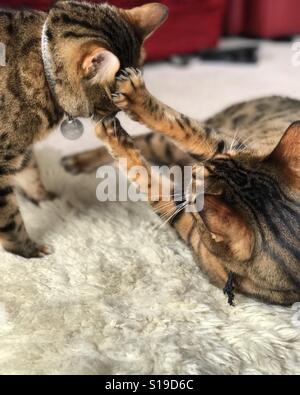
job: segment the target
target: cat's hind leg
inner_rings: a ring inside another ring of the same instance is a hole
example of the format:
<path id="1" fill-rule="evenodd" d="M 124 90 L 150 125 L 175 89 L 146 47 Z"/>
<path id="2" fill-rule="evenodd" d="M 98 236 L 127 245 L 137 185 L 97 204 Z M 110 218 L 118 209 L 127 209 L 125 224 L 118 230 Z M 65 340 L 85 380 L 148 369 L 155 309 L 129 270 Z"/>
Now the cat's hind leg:
<path id="1" fill-rule="evenodd" d="M 23 257 L 28 258 L 42 257 L 51 253 L 52 252 L 50 248 L 44 245 L 39 245 L 30 239 L 24 224 L 19 208 L 14 190 L 14 175 L 21 169 L 25 159 L 24 160 L 24 155 L 7 154 L 0 158 L 0 238 L 4 249 L 10 252 Z"/>
<path id="2" fill-rule="evenodd" d="M 69 155 L 62 158 L 61 163 L 65 170 L 69 173 L 75 175 L 83 173 L 90 173 L 94 171 L 99 167 L 110 163 L 114 161 L 113 157 L 109 153 L 106 147 L 101 147 L 99 148 L 81 153 Z"/>
<path id="3" fill-rule="evenodd" d="M 15 185 L 19 191 L 23 194 L 24 197 L 31 201 L 35 204 L 39 204 L 40 202 L 49 200 L 53 200 L 56 196 L 53 192 L 47 191 L 41 179 L 40 171 L 34 154 L 31 149 L 26 152 L 24 157 L 22 166 L 20 171 L 15 174 Z"/>
<path id="4" fill-rule="evenodd" d="M 143 157 L 148 161 L 154 164 L 161 166 L 163 165 L 170 166 L 178 165 L 182 167 L 192 163 L 192 158 L 187 154 L 181 150 L 171 141 L 161 134 L 157 133 L 149 133 L 147 134 L 133 137 L 134 144 L 141 152 Z M 74 175 L 82 173 L 90 173 L 94 171 L 99 167 L 110 163 L 114 160 L 108 151 L 106 147 L 99 147 L 101 148 L 77 154 L 64 157 L 61 162 L 66 171 Z"/>

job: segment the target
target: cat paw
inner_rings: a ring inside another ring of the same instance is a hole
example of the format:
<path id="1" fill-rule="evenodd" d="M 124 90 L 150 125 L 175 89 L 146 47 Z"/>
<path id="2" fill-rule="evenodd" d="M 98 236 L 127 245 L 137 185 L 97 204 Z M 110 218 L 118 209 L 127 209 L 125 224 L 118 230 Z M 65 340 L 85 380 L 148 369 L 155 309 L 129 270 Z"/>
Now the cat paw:
<path id="1" fill-rule="evenodd" d="M 45 190 L 42 186 L 33 191 L 26 191 L 20 188 L 18 188 L 19 193 L 27 200 L 28 200 L 32 203 L 38 206 L 41 202 L 50 201 L 55 200 L 58 196 L 53 192 Z"/>
<path id="2" fill-rule="evenodd" d="M 69 156 L 63 157 L 61 160 L 61 164 L 65 170 L 67 172 L 73 175 L 77 175 L 83 172 L 85 170 L 81 168 L 80 162 L 77 161 L 77 155 L 71 155 Z"/>
<path id="3" fill-rule="evenodd" d="M 110 148 L 118 146 L 121 147 L 131 147 L 133 144 L 132 138 L 128 134 L 122 127 L 119 120 L 116 118 L 106 118 L 96 125 L 96 134 L 104 143 L 108 143 L 110 146 Z"/>
<path id="4" fill-rule="evenodd" d="M 93 150 L 71 155 L 61 158 L 61 164 L 65 170 L 67 172 L 73 175 L 77 175 L 83 173 L 89 174 L 95 171 L 100 167 L 109 164 L 113 162 L 113 160 L 105 146 Z"/>
<path id="5" fill-rule="evenodd" d="M 116 79 L 116 92 L 112 94 L 112 99 L 114 103 L 119 109 L 124 110 L 129 110 L 142 99 L 142 93 L 145 88 L 145 84 L 143 78 L 141 70 L 133 68 L 127 68 L 122 70 L 120 74 Z"/>
<path id="6" fill-rule="evenodd" d="M 6 251 L 11 253 L 28 259 L 33 258 L 42 258 L 46 256 L 51 255 L 54 251 L 52 247 L 45 245 L 40 245 L 31 240 L 27 240 L 25 243 L 19 244 L 15 244 L 8 246 L 3 246 Z"/>
<path id="7" fill-rule="evenodd" d="M 105 142 L 116 139 L 117 141 L 117 132 L 120 126 L 120 121 L 116 118 L 112 118 L 108 117 L 103 119 L 96 125 L 96 135 L 104 142 Z"/>

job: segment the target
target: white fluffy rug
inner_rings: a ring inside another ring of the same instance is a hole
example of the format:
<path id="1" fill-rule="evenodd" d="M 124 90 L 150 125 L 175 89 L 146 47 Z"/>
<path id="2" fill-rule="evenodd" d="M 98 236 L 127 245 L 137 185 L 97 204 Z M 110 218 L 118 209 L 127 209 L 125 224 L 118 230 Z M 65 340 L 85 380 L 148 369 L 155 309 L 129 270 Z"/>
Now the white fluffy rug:
<path id="1" fill-rule="evenodd" d="M 63 153 L 93 146 L 96 141 L 89 136 L 76 143 L 67 143 L 57 134 L 37 150 L 46 186 L 60 194 L 61 199 L 37 207 L 21 199 L 21 206 L 28 229 L 33 238 L 51 244 L 55 249 L 55 254 L 41 260 L 25 260 L 0 251 L 0 374 L 268 374 L 300 374 L 300 318 L 296 310 L 266 305 L 241 296 L 236 297 L 236 308 L 229 307 L 222 292 L 210 285 L 198 269 L 190 252 L 170 228 L 157 229 L 158 220 L 145 203 L 98 203 L 95 197 L 96 175 L 71 177 L 59 167 L 59 156 Z M 287 45 L 265 44 L 262 50 L 263 62 L 258 66 L 246 66 L 206 65 L 195 63 L 184 69 L 166 65 L 149 68 L 145 75 L 154 92 L 171 104 L 192 115 L 204 117 L 228 104 L 243 98 L 272 93 L 279 93 L 297 96 L 300 79 L 300 69 L 293 68 L 290 63 L 291 52 Z M 138 129 L 134 124 L 126 122 L 133 132 Z"/>

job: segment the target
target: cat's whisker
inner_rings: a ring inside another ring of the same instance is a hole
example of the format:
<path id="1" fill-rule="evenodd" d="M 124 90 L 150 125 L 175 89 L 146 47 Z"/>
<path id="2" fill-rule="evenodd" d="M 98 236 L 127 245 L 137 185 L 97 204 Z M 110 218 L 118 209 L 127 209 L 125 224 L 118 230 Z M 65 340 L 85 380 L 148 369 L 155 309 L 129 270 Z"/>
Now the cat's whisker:
<path id="1" fill-rule="evenodd" d="M 167 199 L 174 198 L 183 198 L 183 195 L 181 194 L 169 194 L 167 195 L 151 195 L 151 198 L 154 199 L 164 199 L 169 198 Z"/>
<path id="2" fill-rule="evenodd" d="M 206 139 L 203 140 L 203 141 L 207 149 L 210 153 L 211 154 L 215 153 L 214 152 L 212 147 L 211 144 L 210 145 Z"/>
<path id="3" fill-rule="evenodd" d="M 174 211 L 172 209 L 171 211 L 171 207 L 165 214 L 162 215 L 161 216 L 159 211 L 155 211 L 155 212 L 159 217 L 160 215 L 160 219 L 163 220 L 164 220 L 169 217 L 172 212 L 173 215 Z M 160 222 L 159 224 L 155 226 L 155 229 L 159 228 L 161 224 Z"/>
<path id="4" fill-rule="evenodd" d="M 167 201 L 162 199 L 170 199 L 168 200 L 169 202 L 171 198 L 173 202 L 174 199 L 179 198 L 183 199 L 183 195 L 181 194 L 174 194 L 162 195 L 158 194 L 160 195 L 150 195 L 151 201 L 161 201 L 165 202 Z M 143 192 L 140 193 L 147 196 L 149 196 L 149 193 Z"/>
<path id="5" fill-rule="evenodd" d="M 174 211 L 170 209 L 170 210 L 162 215 L 159 215 L 159 212 L 156 213 L 160 216 L 160 219 L 164 221 L 164 220 L 168 220 L 165 222 L 167 223 L 170 217 L 170 213 L 172 217 L 173 213 L 174 215 Z M 158 226 L 157 224 L 157 228 L 160 228 L 162 226 L 161 222 Z"/>
<path id="6" fill-rule="evenodd" d="M 183 202 L 185 203 L 182 203 L 172 215 L 162 224 L 161 224 L 159 228 L 161 228 L 165 225 L 173 218 L 181 212 L 188 204 L 188 202 Z"/>
<path id="7" fill-rule="evenodd" d="M 241 141 L 241 144 L 248 148 L 247 143 L 248 141 L 249 143 L 249 141 L 252 137 L 253 136 L 248 136 L 245 140 Z"/>
<path id="8" fill-rule="evenodd" d="M 119 142 L 118 138 L 117 129 L 117 123 L 115 118 L 114 117 L 113 121 L 114 135 L 117 139 Z"/>
<path id="9" fill-rule="evenodd" d="M 239 131 L 237 128 L 236 130 L 232 140 L 229 150 L 230 151 L 232 151 L 235 145 L 235 144 L 239 142 L 237 138 Z"/>
<path id="10" fill-rule="evenodd" d="M 168 210 L 166 209 L 170 208 L 170 210 L 161 215 L 161 218 L 166 217 L 171 213 L 172 210 L 173 212 L 174 206 L 174 202 L 172 201 L 168 202 L 165 202 L 168 204 L 162 205 L 161 204 L 155 209 L 153 209 L 157 212 L 158 212 L 162 210 Z"/>
<path id="11" fill-rule="evenodd" d="M 212 148 L 205 139 L 204 141 L 203 139 L 203 143 L 209 153 L 208 155 L 212 155 L 214 154 L 214 150 Z M 199 147 L 197 143 L 194 143 L 191 148 L 191 152 L 194 152 L 195 154 L 199 154 L 199 149 L 198 149 Z M 204 163 L 209 160 L 210 160 L 210 157 L 209 157 L 206 159 L 201 160 L 202 163 Z M 197 148 L 197 150 L 193 151 L 193 147 Z M 202 152 L 200 154 L 201 156 L 203 152 L 203 149 L 202 147 Z"/>
<path id="12" fill-rule="evenodd" d="M 104 87 L 104 91 L 105 91 L 110 100 L 112 100 L 112 96 L 110 95 L 112 95 L 110 90 L 108 86 L 106 84 Z"/>
<path id="13" fill-rule="evenodd" d="M 162 209 L 166 210 L 169 206 L 170 209 L 174 207 L 174 202 L 167 202 L 170 204 L 163 205 L 159 205 L 159 207 L 154 209 L 153 209 L 156 213 L 162 210 Z M 163 214 L 163 216 L 165 216 L 169 214 L 170 213 L 167 213 Z"/>

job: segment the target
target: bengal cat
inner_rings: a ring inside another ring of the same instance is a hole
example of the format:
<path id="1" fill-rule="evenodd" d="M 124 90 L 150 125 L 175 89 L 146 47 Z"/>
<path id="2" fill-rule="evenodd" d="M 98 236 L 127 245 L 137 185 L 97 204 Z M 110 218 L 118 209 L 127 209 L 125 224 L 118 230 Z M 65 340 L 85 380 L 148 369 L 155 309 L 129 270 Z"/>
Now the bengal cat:
<path id="1" fill-rule="evenodd" d="M 300 122 L 290 123 L 300 118 L 300 101 L 279 97 L 272 97 L 235 105 L 202 123 L 181 114 L 160 102 L 149 93 L 138 70 L 128 68 L 118 77 L 116 93 L 112 97 L 117 107 L 127 112 L 133 119 L 143 123 L 161 134 L 150 134 L 135 141 L 124 131 L 118 121 L 107 118 L 95 130 L 114 158 L 127 158 L 129 168 L 144 165 L 150 174 L 150 162 L 190 164 L 205 167 L 205 184 L 204 207 L 202 211 L 194 213 L 178 210 L 178 202 L 171 201 L 171 208 L 161 199 L 151 202 L 150 185 L 141 177 L 134 180 L 143 192 L 149 194 L 149 200 L 154 210 L 162 217 L 174 213 L 171 223 L 182 238 L 193 250 L 203 271 L 208 275 L 213 284 L 225 289 L 232 304 L 232 292 L 234 288 L 239 292 L 259 298 L 270 303 L 289 305 L 300 300 Z M 109 162 L 109 154 L 101 149 L 90 153 L 86 153 L 64 159 L 65 167 L 74 172 L 89 170 L 103 160 Z M 261 150 L 248 150 L 244 140 L 257 144 Z M 182 201 L 193 205 L 196 196 L 182 196 Z M 239 130 L 239 139 L 233 139 L 234 134 L 229 131 Z"/>
<path id="2" fill-rule="evenodd" d="M 0 74 L 0 236 L 4 249 L 27 258 L 44 256 L 50 252 L 49 248 L 31 240 L 24 225 L 15 195 L 15 180 L 22 180 L 18 184 L 32 201 L 39 202 L 53 196 L 45 190 L 40 180 L 38 168 L 31 154 L 31 148 L 34 143 L 47 135 L 62 121 L 64 114 L 74 117 L 93 117 L 97 120 L 108 114 L 115 113 L 117 109 L 109 97 L 109 88 L 120 68 L 131 66 L 138 67 L 143 63 L 144 54 L 143 45 L 145 39 L 166 19 L 167 11 L 165 6 L 155 3 L 127 10 L 120 9 L 106 4 L 94 4 L 77 1 L 57 1 L 48 13 L 29 10 L 20 10 L 0 9 L 0 38 L 1 48 L 6 48 L 6 59 L 1 59 Z M 28 183 L 24 182 L 24 175 L 28 176 Z"/>

